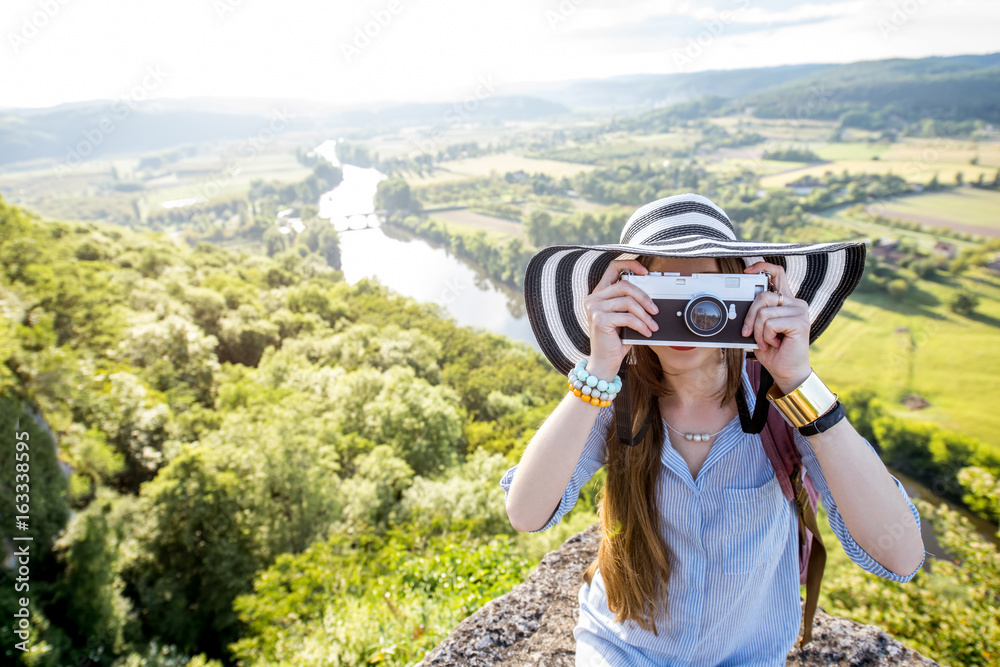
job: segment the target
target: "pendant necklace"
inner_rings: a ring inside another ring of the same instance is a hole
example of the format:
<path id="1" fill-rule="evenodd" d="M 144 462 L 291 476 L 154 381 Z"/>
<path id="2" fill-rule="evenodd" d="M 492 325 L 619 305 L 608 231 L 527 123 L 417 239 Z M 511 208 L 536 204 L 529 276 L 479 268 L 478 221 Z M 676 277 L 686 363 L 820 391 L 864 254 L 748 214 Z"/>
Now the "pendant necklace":
<path id="1" fill-rule="evenodd" d="M 713 434 L 703 433 L 683 433 L 675 429 L 668 424 L 664 418 L 663 422 L 669 428 L 680 435 L 682 435 L 689 441 L 693 441 L 697 442 L 706 441 L 725 430 L 725 427 L 719 431 Z"/>

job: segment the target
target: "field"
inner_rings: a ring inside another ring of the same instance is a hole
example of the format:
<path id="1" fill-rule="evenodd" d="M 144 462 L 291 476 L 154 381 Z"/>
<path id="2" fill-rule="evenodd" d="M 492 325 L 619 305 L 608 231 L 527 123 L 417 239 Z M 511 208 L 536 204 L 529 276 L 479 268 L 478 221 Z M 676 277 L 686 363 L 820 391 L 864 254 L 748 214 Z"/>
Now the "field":
<path id="1" fill-rule="evenodd" d="M 413 175 L 405 177 L 410 186 L 417 186 L 450 181 L 464 180 L 475 177 L 486 176 L 493 172 L 501 175 L 508 172 L 522 170 L 528 173 L 544 173 L 557 178 L 574 175 L 582 171 L 589 171 L 593 169 L 591 165 L 523 157 L 504 153 L 442 163 L 443 168 L 431 176 L 425 178 Z"/>
<path id="2" fill-rule="evenodd" d="M 913 368 L 913 390 L 928 400 L 931 407 L 913 413 L 901 405 L 896 408 L 899 415 L 934 422 L 946 428 L 964 433 L 1000 448 L 1000 411 L 996 410 L 995 390 L 1000 371 L 1000 356 L 995 349 L 1000 342 L 1000 277 L 979 269 L 951 285 L 925 281 L 919 283 L 927 305 L 898 304 L 886 294 L 853 294 L 828 328 L 811 348 L 811 364 L 835 391 L 870 386 L 886 397 L 897 398 L 906 390 L 911 363 Z M 982 297 L 977 314 L 969 318 L 952 313 L 946 305 L 951 293 L 964 282 Z M 908 351 L 911 332 L 916 342 L 915 354 Z M 909 332 L 896 332 L 904 326 Z"/>
<path id="3" fill-rule="evenodd" d="M 133 215 L 133 205 L 146 213 L 158 212 L 166 201 L 198 197 L 208 199 L 219 195 L 245 193 L 254 179 L 275 180 L 284 183 L 302 181 L 312 170 L 298 163 L 294 156 L 295 143 L 275 143 L 263 146 L 255 156 L 239 156 L 230 145 L 216 144 L 198 146 L 198 154 L 168 163 L 158 170 L 161 176 L 139 168 L 141 155 L 118 155 L 84 162 L 69 169 L 56 168 L 50 161 L 40 161 L 17 170 L 8 167 L 0 171 L 0 194 L 15 204 L 24 206 L 50 219 L 79 220 L 125 219 Z M 124 184 L 139 184 L 143 189 L 135 191 L 119 191 L 114 186 Z M 238 167 L 235 175 L 228 175 L 224 170 L 230 163 Z"/>
<path id="4" fill-rule="evenodd" d="M 956 246 L 959 250 L 969 247 L 978 246 L 979 244 L 958 239 L 944 237 L 931 233 L 909 230 L 878 224 L 870 220 L 862 220 L 842 216 L 842 209 L 835 211 L 829 210 L 812 216 L 822 220 L 835 222 L 846 229 L 858 231 L 872 239 L 876 239 L 884 237 L 897 238 L 909 238 L 915 240 L 920 248 L 930 251 L 940 239 Z"/>
<path id="5" fill-rule="evenodd" d="M 456 225 L 469 228 L 482 229 L 488 232 L 494 232 L 506 236 L 513 236 L 526 241 L 522 224 L 512 221 L 471 211 L 467 209 L 458 209 L 445 211 L 435 211 L 430 214 L 433 218 L 447 222 L 449 226 Z"/>
<path id="6" fill-rule="evenodd" d="M 827 171 L 838 175 L 845 170 L 851 174 L 884 174 L 891 173 L 902 177 L 908 181 L 926 184 L 936 175 L 941 184 L 954 184 L 956 173 L 961 171 L 966 182 L 975 180 L 979 174 L 991 181 L 997 171 L 995 167 L 940 161 L 912 161 L 880 160 L 836 160 L 824 164 L 796 169 L 785 173 L 766 176 L 760 179 L 762 187 L 769 188 L 783 187 L 788 183 L 804 176 L 821 179 Z"/>
<path id="7" fill-rule="evenodd" d="M 946 226 L 961 230 L 987 235 L 1000 236 L 1000 193 L 968 187 L 955 190 L 900 197 L 878 206 L 868 206 L 869 211 L 893 218 L 916 221 L 933 226 Z"/>

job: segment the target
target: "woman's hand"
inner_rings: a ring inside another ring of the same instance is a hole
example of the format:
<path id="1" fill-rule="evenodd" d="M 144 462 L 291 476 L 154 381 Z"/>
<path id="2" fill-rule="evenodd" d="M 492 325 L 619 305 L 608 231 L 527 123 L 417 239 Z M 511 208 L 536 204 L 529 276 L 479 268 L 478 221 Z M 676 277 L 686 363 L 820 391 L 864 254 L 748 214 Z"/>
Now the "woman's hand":
<path id="1" fill-rule="evenodd" d="M 630 282 L 619 279 L 620 271 L 629 270 L 636 274 L 645 275 L 649 272 L 638 260 L 616 260 L 611 263 L 592 293 L 583 299 L 589 322 L 591 354 L 588 368 L 602 378 L 613 377 L 631 346 L 622 344 L 617 327 L 628 326 L 646 336 L 651 336 L 658 328 L 650 313 L 654 314 L 659 311 L 648 294 Z"/>
<path id="2" fill-rule="evenodd" d="M 777 292 L 764 291 L 758 294 L 751 306 L 744 321 L 743 335 L 748 335 L 752 331 L 759 348 L 754 355 L 769 372 L 784 395 L 795 389 L 810 375 L 811 371 L 808 355 L 810 324 L 807 301 L 794 298 L 783 268 L 772 263 L 758 262 L 745 268 L 743 273 L 757 273 L 763 270 L 771 275 L 772 282 Z M 782 305 L 778 306 L 779 297 L 778 293 L 782 294 Z"/>

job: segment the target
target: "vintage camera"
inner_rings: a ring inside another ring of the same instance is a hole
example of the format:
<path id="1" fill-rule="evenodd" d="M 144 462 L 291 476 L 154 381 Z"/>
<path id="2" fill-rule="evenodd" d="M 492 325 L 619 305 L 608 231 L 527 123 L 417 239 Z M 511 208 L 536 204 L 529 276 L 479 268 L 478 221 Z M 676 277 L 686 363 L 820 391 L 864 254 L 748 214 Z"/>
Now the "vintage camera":
<path id="1" fill-rule="evenodd" d="M 653 272 L 640 276 L 624 270 L 620 280 L 627 280 L 641 289 L 651 297 L 659 310 L 653 317 L 659 327 L 650 338 L 629 327 L 619 327 L 619 334 L 624 344 L 727 347 L 754 350 L 758 347 L 753 335 L 743 336 L 741 332 L 748 311 L 757 294 L 770 288 L 770 276 L 764 271 L 754 274 L 697 273 L 684 277 L 678 272 Z"/>

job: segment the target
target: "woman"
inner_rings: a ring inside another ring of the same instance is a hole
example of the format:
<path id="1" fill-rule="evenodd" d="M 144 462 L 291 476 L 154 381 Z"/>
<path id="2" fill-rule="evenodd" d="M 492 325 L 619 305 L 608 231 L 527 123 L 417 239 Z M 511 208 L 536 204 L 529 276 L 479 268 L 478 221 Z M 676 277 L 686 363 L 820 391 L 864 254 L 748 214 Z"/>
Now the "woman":
<path id="1" fill-rule="evenodd" d="M 852 560 L 867 571 L 894 581 L 908 582 L 924 562 L 918 514 L 901 486 L 844 416 L 843 409 L 809 367 L 809 344 L 823 331 L 860 279 L 865 255 L 862 243 L 781 244 L 741 242 L 724 211 L 706 198 L 690 193 L 648 203 L 629 217 L 618 245 L 548 247 L 532 257 L 525 275 L 525 304 L 540 347 L 556 368 L 579 381 L 532 438 L 521 459 L 502 479 L 511 526 L 520 531 L 544 531 L 574 507 L 581 487 L 605 464 L 609 470 L 600 503 L 602 538 L 596 574 L 579 592 L 580 614 L 575 631 L 578 665 L 782 665 L 797 636 L 800 616 L 797 516 L 794 503 L 784 499 L 759 437 L 743 418 L 759 409 L 745 366 L 745 349 L 751 349 L 775 383 L 760 406 L 779 410 L 793 426 L 805 469 L 822 498 L 832 528 Z M 652 299 L 633 283 L 619 279 L 620 272 L 770 274 L 774 290 L 756 293 L 742 323 L 745 346 L 714 346 L 710 337 L 689 346 L 623 345 L 617 329 L 626 326 L 649 338 L 673 313 L 660 314 Z M 812 407 L 809 415 L 785 412 L 793 399 Z M 586 396 L 590 375 L 600 382 Z M 625 438 L 613 421 L 625 423 Z"/>

